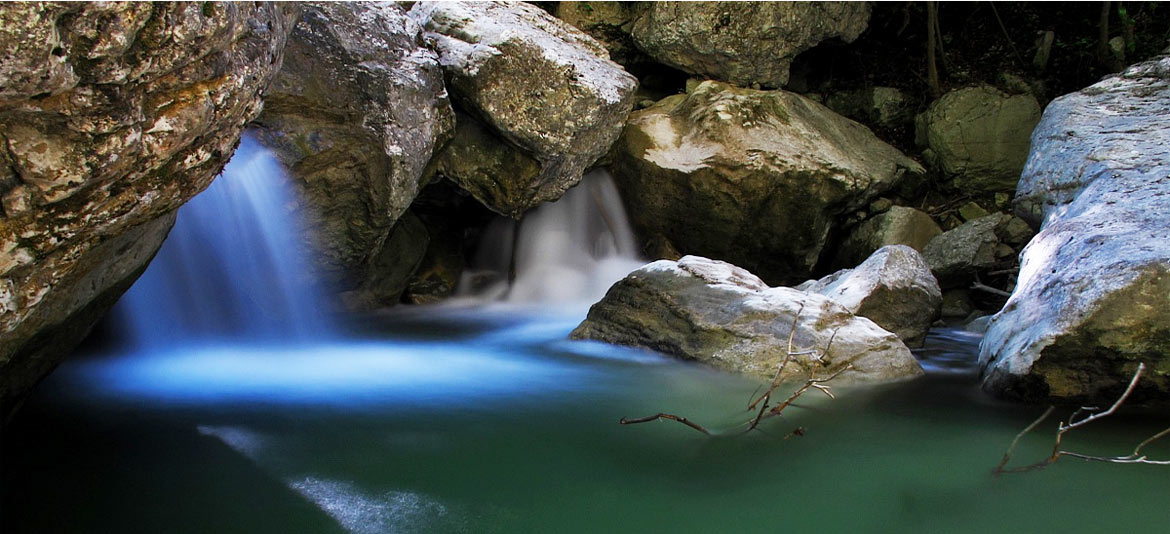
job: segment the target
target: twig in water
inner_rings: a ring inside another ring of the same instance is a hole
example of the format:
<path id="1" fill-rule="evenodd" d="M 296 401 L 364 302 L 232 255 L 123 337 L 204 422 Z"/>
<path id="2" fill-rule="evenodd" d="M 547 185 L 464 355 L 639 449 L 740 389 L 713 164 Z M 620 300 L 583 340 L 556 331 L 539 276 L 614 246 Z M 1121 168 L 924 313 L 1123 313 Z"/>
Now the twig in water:
<path id="1" fill-rule="evenodd" d="M 679 422 L 700 432 L 706 435 L 711 435 L 710 431 L 704 427 L 687 419 L 688 418 L 666 413 L 660 413 L 655 415 L 641 418 L 631 419 L 623 418 L 618 422 L 623 425 L 643 423 L 663 419 L 667 419 Z"/>
<path id="2" fill-rule="evenodd" d="M 1170 465 L 1170 460 L 1153 460 L 1140 453 L 1144 447 L 1170 434 L 1170 428 L 1165 429 L 1140 442 L 1128 456 L 1103 456 L 1087 455 L 1061 449 L 1064 436 L 1068 432 L 1110 415 L 1117 411 L 1134 390 L 1145 369 L 1145 364 L 1140 362 L 1130 382 L 1120 397 L 1105 411 L 1091 414 L 1077 421 L 1077 415 L 1097 410 L 1097 408 L 1083 407 L 1075 411 L 1069 418 L 1067 423 L 1061 422 L 1058 426 L 1051 455 L 1040 462 L 1020 467 L 1006 468 L 1020 439 L 1035 428 L 1053 412 L 1054 407 L 1050 407 L 1039 417 L 1017 435 L 994 470 L 994 474 L 1022 472 L 1043 468 L 1054 463 L 1062 456 L 1068 456 L 1090 461 L 1131 464 Z"/>

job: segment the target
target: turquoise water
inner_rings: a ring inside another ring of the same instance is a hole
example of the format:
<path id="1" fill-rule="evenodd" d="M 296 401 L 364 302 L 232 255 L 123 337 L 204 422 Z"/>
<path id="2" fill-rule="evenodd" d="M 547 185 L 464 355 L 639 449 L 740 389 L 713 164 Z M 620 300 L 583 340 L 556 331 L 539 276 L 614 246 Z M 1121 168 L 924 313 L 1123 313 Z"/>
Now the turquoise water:
<path id="1" fill-rule="evenodd" d="M 356 342 L 287 347 L 232 345 L 130 355 L 81 355 L 60 368 L 39 390 L 3 435 L 1 531 L 6 533 L 245 532 L 249 533 L 394 532 L 1159 532 L 1170 528 L 1170 468 L 1097 464 L 1065 459 L 1042 471 L 996 478 L 990 473 L 1013 436 L 1042 410 L 993 402 L 979 394 L 971 368 L 977 339 L 956 331 L 936 332 L 920 355 L 930 372 L 926 378 L 906 384 L 839 391 L 836 401 L 811 395 L 755 433 L 737 431 L 751 417 L 744 407 L 760 383 L 634 350 L 563 340 L 578 319 L 538 310 L 487 308 L 442 311 L 431 308 L 366 317 Z M 1170 422 L 1170 414 L 1128 414 L 1069 435 L 1067 446 L 1084 452 L 1121 453 Z M 726 433 L 712 439 L 671 421 L 622 427 L 619 418 L 674 412 Z M 1050 444 L 1054 420 L 1020 444 L 1020 461 L 1042 458 Z M 1149 452 L 1170 458 L 1170 446 L 1160 443 Z M 799 425 L 806 434 L 785 439 Z"/>

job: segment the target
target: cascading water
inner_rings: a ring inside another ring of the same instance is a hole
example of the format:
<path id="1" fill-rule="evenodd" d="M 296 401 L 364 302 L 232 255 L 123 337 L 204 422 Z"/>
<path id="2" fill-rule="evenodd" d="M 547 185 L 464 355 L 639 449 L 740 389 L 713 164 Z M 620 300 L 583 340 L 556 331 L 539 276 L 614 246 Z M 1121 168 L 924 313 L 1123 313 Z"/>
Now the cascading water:
<path id="1" fill-rule="evenodd" d="M 579 185 L 570 190 L 558 201 L 544 205 L 530 212 L 519 224 L 506 218 L 495 221 L 486 231 L 474 264 L 477 269 L 464 276 L 461 295 L 520 303 L 557 303 L 570 306 L 582 304 L 586 306 L 598 300 L 612 284 L 644 263 L 638 256 L 634 237 L 619 194 L 609 174 L 599 169 L 587 174 Z M 499 281 L 486 287 L 476 288 L 475 279 L 486 275 Z"/>
<path id="2" fill-rule="evenodd" d="M 331 330 L 324 302 L 310 277 L 298 237 L 304 234 L 289 208 L 296 202 L 285 171 L 272 154 L 247 134 L 221 175 L 204 191 L 181 208 L 175 226 L 149 268 L 119 302 L 116 311 L 124 321 L 126 342 L 138 348 L 160 348 L 194 341 L 243 340 L 269 340 L 300 341 L 320 337 Z"/>

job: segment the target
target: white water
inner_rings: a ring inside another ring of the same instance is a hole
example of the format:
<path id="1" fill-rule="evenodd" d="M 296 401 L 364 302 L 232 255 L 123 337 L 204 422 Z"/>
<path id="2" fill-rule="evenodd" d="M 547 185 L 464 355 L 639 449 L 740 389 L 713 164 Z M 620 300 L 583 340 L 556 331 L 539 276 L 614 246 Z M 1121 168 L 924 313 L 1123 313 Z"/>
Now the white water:
<path id="1" fill-rule="evenodd" d="M 247 134 L 221 175 L 204 191 L 181 208 L 174 228 L 146 272 L 122 298 L 116 308 L 125 325 L 124 337 L 130 346 L 155 349 L 189 343 L 231 340 L 263 340 L 302 341 L 325 335 L 331 330 L 323 299 L 310 278 L 299 238 L 302 228 L 289 212 L 295 201 L 285 170 L 270 152 Z"/>
<path id="2" fill-rule="evenodd" d="M 600 299 L 611 285 L 645 263 L 638 256 L 634 237 L 618 192 L 609 174 L 603 170 L 595 170 L 584 177 L 579 185 L 570 190 L 558 201 L 543 205 L 529 213 L 519 223 L 503 218 L 492 223 L 486 231 L 471 270 L 464 274 L 459 296 L 530 304 L 556 304 L 561 307 L 584 308 Z M 486 278 L 497 281 L 484 287 L 476 287 L 474 280 Z"/>

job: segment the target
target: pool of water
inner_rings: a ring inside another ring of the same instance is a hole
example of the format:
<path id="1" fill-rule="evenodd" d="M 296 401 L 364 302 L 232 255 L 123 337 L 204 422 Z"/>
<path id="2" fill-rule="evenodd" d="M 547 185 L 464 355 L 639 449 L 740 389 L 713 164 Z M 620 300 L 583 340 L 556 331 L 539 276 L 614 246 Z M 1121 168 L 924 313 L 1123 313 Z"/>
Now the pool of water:
<path id="1" fill-rule="evenodd" d="M 660 357 L 654 353 L 564 339 L 580 317 L 513 307 L 464 309 L 415 309 L 364 317 L 356 341 L 291 346 L 230 344 L 134 354 L 78 355 L 47 380 L 2 435 L 0 531 L 7 533 L 245 532 L 250 533 L 511 532 L 1073 532 L 1164 531 L 1170 523 L 1170 468 L 1089 463 L 1066 458 L 1043 471 L 996 477 L 991 473 L 1009 441 L 1043 409 L 996 403 L 979 393 L 972 367 L 978 338 L 952 329 L 934 333 L 919 354 L 929 375 L 911 383 L 839 390 L 836 400 L 811 395 L 752 434 L 740 431 L 751 415 L 745 408 L 759 382 Z M 1088 453 L 1125 453 L 1140 440 L 1170 423 L 1170 415 L 1122 414 L 1067 436 L 1067 446 Z M 665 411 L 683 415 L 721 433 L 711 438 L 669 421 L 623 426 L 617 420 Z M 1024 440 L 1016 454 L 1021 461 L 1040 459 L 1050 446 L 1055 419 Z M 1170 457 L 1170 446 L 1158 443 L 1148 452 Z"/>

